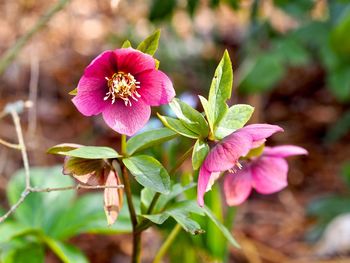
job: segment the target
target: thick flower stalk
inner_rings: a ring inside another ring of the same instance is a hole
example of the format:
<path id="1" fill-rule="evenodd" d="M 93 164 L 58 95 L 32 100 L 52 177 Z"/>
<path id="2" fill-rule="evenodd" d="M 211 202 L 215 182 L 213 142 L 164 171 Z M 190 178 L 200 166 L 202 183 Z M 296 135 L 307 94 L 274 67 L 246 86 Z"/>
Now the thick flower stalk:
<path id="1" fill-rule="evenodd" d="M 200 206 L 204 206 L 204 196 L 205 192 L 209 191 L 222 172 L 229 171 L 233 172 L 238 169 L 242 168 L 239 159 L 248 154 L 250 150 L 261 146 L 266 140 L 270 136 L 275 133 L 284 130 L 280 127 L 275 125 L 263 124 L 252 124 L 254 125 L 249 125 L 235 131 L 216 144 L 209 153 L 201 166 L 198 179 L 197 194 L 197 201 Z"/>
<path id="2" fill-rule="evenodd" d="M 164 73 L 156 68 L 156 63 L 153 57 L 132 48 L 123 48 L 120 49 L 105 51 L 92 61 L 85 71 L 78 84 L 77 90 L 77 94 L 72 101 L 77 108 L 83 115 L 90 116 L 102 113 L 103 118 L 108 126 L 119 133 L 131 136 L 139 130 L 146 124 L 150 117 L 151 111 L 150 106 L 157 106 L 169 103 L 175 95 L 175 92 L 171 81 Z"/>
<path id="3" fill-rule="evenodd" d="M 253 188 L 261 194 L 271 194 L 279 191 L 286 187 L 288 183 L 287 180 L 288 164 L 284 158 L 290 156 L 307 154 L 307 151 L 303 148 L 291 145 L 282 145 L 284 146 L 270 147 L 265 147 L 263 153 L 258 157 L 254 157 L 248 160 L 243 163 L 243 168 L 235 172 L 230 172 L 225 176 L 224 185 L 224 191 L 227 204 L 231 206 L 235 206 L 244 202 L 250 194 Z"/>

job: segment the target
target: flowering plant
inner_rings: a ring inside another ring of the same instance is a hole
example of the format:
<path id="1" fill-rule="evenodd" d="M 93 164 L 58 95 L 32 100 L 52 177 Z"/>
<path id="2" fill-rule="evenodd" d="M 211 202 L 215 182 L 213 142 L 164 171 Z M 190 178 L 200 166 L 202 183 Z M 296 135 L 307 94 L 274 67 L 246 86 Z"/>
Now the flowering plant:
<path id="1" fill-rule="evenodd" d="M 63 173 L 70 175 L 82 183 L 95 186 L 100 185 L 105 186 L 104 205 L 108 224 L 118 224 L 118 214 L 122 205 L 123 195 L 125 195 L 133 231 L 133 245 L 132 262 L 140 262 L 141 254 L 141 238 L 142 232 L 153 225 L 161 225 L 171 217 L 176 223 L 168 238 L 156 256 L 154 262 L 159 262 L 175 237 L 182 228 L 193 235 L 202 234 L 206 231 L 201 226 L 199 217 L 207 217 L 221 234 L 234 246 L 239 246 L 227 228 L 211 209 L 210 205 L 205 205 L 204 195 L 226 170 L 230 172 L 225 176 L 224 191 L 228 205 L 233 206 L 240 204 L 247 199 L 252 188 L 263 194 L 273 193 L 287 186 L 287 174 L 288 166 L 284 158 L 291 155 L 306 154 L 306 150 L 295 146 L 264 147 L 266 139 L 277 132 L 284 131 L 280 126 L 265 124 L 253 124 L 245 126 L 255 109 L 247 104 L 239 104 L 229 107 L 226 103 L 231 96 L 233 77 L 232 67 L 228 51 L 225 52 L 215 72 L 210 89 L 208 99 L 198 96 L 205 113 L 199 112 L 175 96 L 175 91 L 169 77 L 158 69 L 159 63 L 153 56 L 157 49 L 160 34 L 158 30 L 134 49 L 127 40 L 122 48 L 104 52 L 92 61 L 83 74 L 76 89 L 71 94 L 75 95 L 72 102 L 83 115 L 90 116 L 102 113 L 103 118 L 108 126 L 121 135 L 120 151 L 107 147 L 70 144 L 60 144 L 49 149 L 49 153 L 64 155 L 65 159 Z M 169 171 L 149 149 L 175 139 L 179 143 L 186 137 L 196 141 L 183 155 Z M 150 106 L 157 106 L 168 103 L 176 118 L 157 114 L 165 127 L 136 134 L 148 121 L 151 113 Z M 185 175 L 179 179 L 174 176 L 177 170 L 190 155 L 192 155 L 193 176 L 184 184 Z M 142 188 L 140 195 L 133 186 L 133 177 Z M 195 197 L 191 192 L 197 184 L 197 203 Z M 124 189 L 119 188 L 123 183 Z"/>

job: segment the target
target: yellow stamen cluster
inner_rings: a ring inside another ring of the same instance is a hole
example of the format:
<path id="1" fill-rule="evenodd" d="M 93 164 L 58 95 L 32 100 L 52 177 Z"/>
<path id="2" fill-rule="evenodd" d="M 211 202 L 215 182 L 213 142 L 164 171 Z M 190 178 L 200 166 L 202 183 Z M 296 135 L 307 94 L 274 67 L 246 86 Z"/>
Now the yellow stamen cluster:
<path id="1" fill-rule="evenodd" d="M 131 106 L 132 104 L 130 98 L 134 99 L 132 100 L 138 101 L 138 100 L 141 96 L 137 91 L 140 87 L 140 82 L 136 81 L 136 80 L 133 75 L 129 74 L 131 73 L 117 72 L 119 73 L 114 73 L 111 78 L 106 77 L 108 88 L 109 90 L 103 100 L 107 100 L 109 98 L 113 99 L 112 100 L 112 104 L 114 104 L 117 98 L 119 98 L 123 100 L 125 104 L 125 106 Z"/>

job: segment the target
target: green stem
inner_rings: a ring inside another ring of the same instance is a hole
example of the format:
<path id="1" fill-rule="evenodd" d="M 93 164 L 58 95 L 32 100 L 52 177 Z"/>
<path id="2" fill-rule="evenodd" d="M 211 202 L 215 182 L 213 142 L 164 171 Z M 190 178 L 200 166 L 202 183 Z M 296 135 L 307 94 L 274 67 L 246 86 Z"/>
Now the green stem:
<path id="1" fill-rule="evenodd" d="M 153 263 L 158 263 L 162 262 L 162 259 L 173 242 L 181 230 L 181 226 L 178 224 L 176 224 L 176 225 L 159 250 L 155 257 L 153 261 Z"/>
<path id="2" fill-rule="evenodd" d="M 19 38 L 15 44 L 4 53 L 0 59 L 0 76 L 7 67 L 15 58 L 18 54 L 19 52 L 24 46 L 31 38 L 34 34 L 44 27 L 53 16 L 58 12 L 63 9 L 65 5 L 70 1 L 68 0 L 60 0 L 45 13 L 29 31 Z"/>
<path id="3" fill-rule="evenodd" d="M 132 224 L 133 230 L 133 245 L 132 258 L 131 262 L 133 263 L 137 263 L 141 262 L 141 232 L 136 231 L 136 228 L 138 224 L 137 216 L 132 199 L 132 195 L 131 188 L 128 171 L 126 167 L 123 163 L 121 163 L 122 173 L 124 188 L 127 200 L 128 207 Z M 125 135 L 121 135 L 121 153 L 126 156 L 126 137 Z"/>

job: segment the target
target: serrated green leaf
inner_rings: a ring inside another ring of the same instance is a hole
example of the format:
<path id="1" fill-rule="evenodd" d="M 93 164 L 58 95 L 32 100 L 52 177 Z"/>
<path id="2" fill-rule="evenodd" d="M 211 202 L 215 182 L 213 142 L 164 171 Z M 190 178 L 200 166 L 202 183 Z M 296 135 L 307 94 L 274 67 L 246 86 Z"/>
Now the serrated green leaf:
<path id="1" fill-rule="evenodd" d="M 129 40 L 125 40 L 123 43 L 121 48 L 127 48 L 132 47 L 131 42 Z"/>
<path id="2" fill-rule="evenodd" d="M 169 193 L 170 189 L 170 178 L 168 173 L 161 163 L 153 157 L 144 155 L 139 155 L 123 159 L 124 164 L 135 177 L 136 181 L 145 187 L 147 187 L 157 192 L 165 194 Z"/>
<path id="3" fill-rule="evenodd" d="M 159 128 L 161 129 L 150 130 L 152 131 L 147 131 L 132 137 L 127 142 L 126 150 L 129 155 L 132 155 L 137 152 L 148 148 L 152 146 L 157 145 L 172 139 L 178 136 L 178 134 L 171 130 L 167 128 Z"/>
<path id="4" fill-rule="evenodd" d="M 207 143 L 200 140 L 197 140 L 194 146 L 193 152 L 192 155 L 192 165 L 194 170 L 195 170 L 199 169 L 206 157 L 210 149 L 208 144 Z"/>
<path id="5" fill-rule="evenodd" d="M 65 263 L 73 263 L 71 262 L 78 263 L 88 263 L 88 260 L 84 254 L 77 248 L 69 244 L 66 244 L 57 240 L 49 238 L 50 237 L 46 237 L 45 236 L 44 241 L 47 245 L 58 257 L 60 259 Z"/>
<path id="6" fill-rule="evenodd" d="M 78 91 L 76 87 L 75 89 L 74 89 L 67 94 L 72 95 L 74 96 L 77 95 Z"/>
<path id="7" fill-rule="evenodd" d="M 157 113 L 158 117 L 164 125 L 165 126 L 179 134 L 180 134 L 183 136 L 190 138 L 196 139 L 200 136 L 197 134 L 196 134 L 189 129 L 179 120 L 170 117 L 164 116 L 163 116 Z"/>
<path id="8" fill-rule="evenodd" d="M 208 217 L 218 228 L 229 242 L 234 246 L 238 248 L 240 248 L 239 244 L 236 241 L 233 237 L 228 229 L 215 217 L 209 208 L 205 207 L 204 206 L 204 211 L 205 213 Z"/>
<path id="9" fill-rule="evenodd" d="M 215 137 L 218 139 L 222 139 L 236 130 L 242 128 L 248 121 L 253 113 L 254 109 L 252 106 L 244 104 L 238 104 L 231 107 L 230 107 L 222 119 L 219 123 L 217 128 L 215 132 Z"/>
<path id="10" fill-rule="evenodd" d="M 157 51 L 160 37 L 160 30 L 157 30 L 149 36 L 138 45 L 137 49 L 144 53 L 148 54 L 152 56 L 153 56 L 156 51 Z"/>
<path id="11" fill-rule="evenodd" d="M 118 152 L 113 149 L 108 147 L 96 146 L 83 146 L 81 147 L 64 153 L 64 155 L 74 157 L 76 157 L 88 159 L 107 159 L 118 158 L 122 156 L 118 154 Z"/>
<path id="12" fill-rule="evenodd" d="M 205 119 L 200 112 L 197 111 L 187 104 L 176 98 L 174 98 L 169 104 L 172 110 L 178 118 L 183 124 L 185 126 L 190 130 L 196 134 L 200 135 L 201 137 L 205 138 L 207 137 L 209 132 L 209 128 L 207 123 Z"/>
<path id="13" fill-rule="evenodd" d="M 212 132 L 214 133 L 216 126 L 222 118 L 226 112 L 228 108 L 226 102 L 231 96 L 232 87 L 233 81 L 233 74 L 231 61 L 228 52 L 226 50 L 216 70 L 210 87 L 208 101 L 208 108 L 206 112 L 210 127 Z"/>

